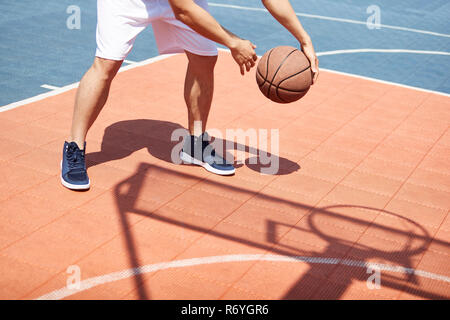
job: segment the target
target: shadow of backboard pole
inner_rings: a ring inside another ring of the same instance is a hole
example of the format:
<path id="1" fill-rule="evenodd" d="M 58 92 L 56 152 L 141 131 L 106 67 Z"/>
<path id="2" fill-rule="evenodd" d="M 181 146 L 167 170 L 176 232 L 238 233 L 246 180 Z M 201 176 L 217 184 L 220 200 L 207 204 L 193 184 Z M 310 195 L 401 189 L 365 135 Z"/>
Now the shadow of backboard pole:
<path id="1" fill-rule="evenodd" d="M 129 209 L 134 207 L 137 199 L 136 197 L 128 197 L 127 194 L 138 194 L 142 186 L 145 175 L 139 174 L 143 172 L 138 171 L 137 174 L 132 177 L 136 177 L 136 179 L 128 179 L 118 184 L 114 190 L 116 203 L 119 213 L 120 220 L 124 236 L 125 243 L 129 257 L 130 264 L 133 269 L 136 270 L 141 266 L 135 244 L 135 240 L 131 231 L 128 215 Z M 135 272 L 134 275 L 135 286 L 136 286 L 139 299 L 144 300 L 148 300 L 150 297 L 146 290 L 146 287 L 142 285 L 143 283 L 142 274 L 139 272 Z M 144 169 L 141 165 L 140 169 Z M 126 189 L 125 193 L 123 189 Z"/>

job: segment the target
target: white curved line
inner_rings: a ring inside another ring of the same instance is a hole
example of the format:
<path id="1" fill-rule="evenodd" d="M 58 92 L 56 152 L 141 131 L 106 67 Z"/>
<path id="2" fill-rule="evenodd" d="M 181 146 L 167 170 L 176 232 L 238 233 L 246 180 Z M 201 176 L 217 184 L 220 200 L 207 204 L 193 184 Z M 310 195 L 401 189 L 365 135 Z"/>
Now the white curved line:
<path id="1" fill-rule="evenodd" d="M 324 68 L 320 68 L 320 71 L 323 71 L 341 75 L 347 76 L 374 82 L 405 88 L 422 92 L 430 93 L 439 95 L 447 97 L 450 97 L 450 94 L 443 92 L 411 86 L 395 82 L 392 82 L 375 78 L 363 76 L 355 74 L 338 71 Z M 221 48 L 219 46 L 218 51 L 230 52 L 230 50 L 229 49 Z M 259 59 L 262 56 L 258 56 Z"/>
<path id="2" fill-rule="evenodd" d="M 354 49 L 338 50 L 322 52 L 318 52 L 316 56 L 323 56 L 343 54 L 360 53 L 403 53 L 420 54 L 437 55 L 441 55 L 450 56 L 450 52 L 434 51 L 415 50 L 401 49 L 374 49 L 366 48 L 364 49 Z"/>
<path id="3" fill-rule="evenodd" d="M 354 24 L 367 25 L 367 21 L 361 21 L 349 19 L 338 18 L 326 16 L 317 15 L 302 13 L 296 13 L 297 16 L 305 17 L 309 18 L 325 20 L 341 22 Z M 430 35 L 450 38 L 450 34 L 446 34 L 424 30 L 403 27 L 390 25 L 386 25 L 380 24 L 380 27 L 390 29 L 411 32 Z M 266 9 L 262 8 L 248 7 L 235 5 L 231 5 L 218 3 L 213 3 L 209 2 L 210 7 L 211 6 L 235 9 L 253 11 L 268 12 Z"/>
<path id="4" fill-rule="evenodd" d="M 436 91 L 407 85 L 389 81 L 359 75 L 328 69 L 324 68 L 320 68 L 321 73 L 323 71 L 332 73 L 351 77 L 375 82 L 383 84 L 391 85 L 404 88 L 415 90 L 417 91 L 429 93 L 436 94 L 441 96 L 450 97 L 450 94 L 443 92 Z"/>
<path id="5" fill-rule="evenodd" d="M 207 264 L 234 262 L 255 261 L 297 262 L 303 262 L 313 264 L 324 264 L 335 265 L 340 264 L 353 267 L 364 268 L 370 268 L 375 270 L 397 272 L 395 273 L 412 274 L 434 280 L 450 283 L 450 277 L 419 270 L 392 265 L 373 263 L 368 262 L 334 258 L 309 257 L 254 254 L 238 254 L 234 255 L 214 256 L 179 260 L 167 262 L 152 264 L 136 268 L 133 268 L 96 277 L 91 278 L 81 281 L 79 289 L 69 289 L 66 287 L 53 291 L 36 299 L 39 300 L 59 300 L 69 296 L 89 289 L 104 284 L 125 279 L 130 277 L 136 275 L 174 268 L 188 267 Z"/>

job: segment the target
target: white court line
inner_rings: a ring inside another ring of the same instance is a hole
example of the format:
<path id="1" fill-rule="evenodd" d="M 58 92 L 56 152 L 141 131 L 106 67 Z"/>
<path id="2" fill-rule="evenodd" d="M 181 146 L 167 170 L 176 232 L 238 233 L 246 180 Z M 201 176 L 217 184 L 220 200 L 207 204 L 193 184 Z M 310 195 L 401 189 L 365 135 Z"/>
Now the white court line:
<path id="1" fill-rule="evenodd" d="M 58 95 L 65 92 L 78 87 L 79 82 L 74 83 L 42 94 L 16 102 L 0 107 L 0 113 L 6 111 L 10 110 L 38 101 L 45 99 L 52 96 Z M 121 68 L 119 71 L 119 73 L 142 66 L 157 62 L 158 61 L 166 59 L 174 55 L 175 54 L 168 54 L 166 55 L 162 55 L 158 56 L 145 60 L 141 62 L 131 64 Z"/>
<path id="2" fill-rule="evenodd" d="M 325 16 L 302 13 L 296 13 L 297 16 L 306 17 L 316 19 L 326 20 L 347 23 L 363 25 L 367 25 L 367 21 L 362 21 Z M 411 32 L 430 35 L 450 38 L 450 34 L 446 34 L 424 30 L 403 27 L 397 26 L 380 24 L 380 27 L 390 29 Z M 268 12 L 267 9 L 261 8 L 240 6 L 236 5 L 232 5 L 217 3 L 213 3 L 209 2 L 210 7 L 211 6 L 235 9 L 250 11 Z"/>
<path id="3" fill-rule="evenodd" d="M 343 72 L 328 69 L 322 68 L 320 68 L 320 71 L 323 71 L 341 75 L 357 78 L 359 79 L 371 81 L 383 84 L 391 85 L 395 86 L 414 90 L 429 93 L 431 93 L 447 97 L 450 97 L 450 94 L 449 94 L 442 92 L 415 87 L 388 81 L 378 79 L 369 77 L 362 76 L 354 74 Z"/>
<path id="4" fill-rule="evenodd" d="M 123 62 L 127 63 L 128 64 L 133 64 L 137 63 L 137 62 L 129 60 L 124 60 Z"/>
<path id="5" fill-rule="evenodd" d="M 399 49 L 349 49 L 347 50 L 339 50 L 323 52 L 318 52 L 316 56 L 324 56 L 341 54 L 362 53 L 401 53 L 422 54 L 439 55 L 443 55 L 450 56 L 450 52 L 430 51 L 415 50 Z M 321 68 L 319 70 L 342 75 L 349 76 L 361 79 L 366 80 L 372 81 L 384 84 L 392 85 L 424 92 L 436 94 L 448 97 L 450 97 L 450 94 L 445 93 L 437 91 L 420 88 L 406 85 L 383 80 L 342 72 Z"/>
<path id="6" fill-rule="evenodd" d="M 429 93 L 431 93 L 447 97 L 450 97 L 450 94 L 449 94 L 442 92 L 427 89 L 411 86 L 406 85 L 394 82 L 387 81 L 369 77 L 343 72 L 328 69 L 324 68 L 320 68 L 321 73 L 323 71 L 341 75 L 352 77 L 364 80 L 371 81 L 383 84 L 391 85 L 395 86 L 414 90 Z M 222 48 L 218 48 L 219 51 L 230 52 L 230 50 Z M 318 56 L 321 53 L 317 53 Z M 259 59 L 262 56 L 258 56 Z"/>
<path id="7" fill-rule="evenodd" d="M 79 82 L 78 82 L 56 89 L 52 91 L 19 101 L 4 106 L 0 106 L 0 113 L 6 111 L 14 109 L 20 107 L 24 105 L 45 99 L 49 97 L 57 95 L 78 87 Z M 450 94 L 442 92 L 411 86 L 406 85 L 398 83 L 386 81 L 374 78 L 362 76 L 354 74 L 336 71 L 323 68 L 319 70 L 333 73 L 357 78 L 370 81 L 401 87 L 423 92 L 431 93 L 443 96 L 450 97 Z M 149 64 L 168 58 L 175 54 L 167 54 L 158 56 L 145 60 L 141 62 L 137 62 L 121 68 L 118 73 L 128 70 L 132 69 Z M 218 48 L 219 51 L 231 52 L 228 49 Z"/>
<path id="8" fill-rule="evenodd" d="M 399 53 L 418 54 L 439 55 L 443 55 L 450 56 L 450 52 L 434 51 L 415 50 L 403 49 L 373 49 L 365 48 L 363 49 L 354 49 L 338 50 L 322 52 L 318 52 L 316 56 L 323 56 L 343 54 L 362 53 Z"/>
<path id="9" fill-rule="evenodd" d="M 312 257 L 251 254 L 238 254 L 236 255 L 226 255 L 187 259 L 151 264 L 140 267 L 128 269 L 84 280 L 79 283 L 79 289 L 69 289 L 65 287 L 41 296 L 36 300 L 59 300 L 69 296 L 92 288 L 101 285 L 125 279 L 133 276 L 167 269 L 188 267 L 201 265 L 223 263 L 233 262 L 256 261 L 296 262 L 302 262 L 312 264 L 324 264 L 333 265 L 342 264 L 350 267 L 363 268 L 382 271 L 387 271 L 404 274 L 412 274 L 421 277 L 443 282 L 450 283 L 450 277 L 449 277 L 428 272 L 400 266 L 365 262 L 345 259 Z"/>
<path id="10" fill-rule="evenodd" d="M 41 87 L 47 89 L 52 90 L 56 90 L 61 88 L 59 87 L 46 84 L 42 84 L 44 85 L 41 85 Z"/>

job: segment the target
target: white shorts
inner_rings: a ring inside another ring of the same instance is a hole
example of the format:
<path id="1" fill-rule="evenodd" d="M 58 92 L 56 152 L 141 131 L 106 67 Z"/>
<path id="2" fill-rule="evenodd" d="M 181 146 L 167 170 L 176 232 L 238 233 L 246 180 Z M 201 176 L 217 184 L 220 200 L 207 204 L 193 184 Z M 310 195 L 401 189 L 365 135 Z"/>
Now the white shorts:
<path id="1" fill-rule="evenodd" d="M 217 47 L 215 43 L 197 33 L 175 18 L 174 14 L 167 0 L 97 0 L 97 13 L 98 17 L 97 30 L 97 47 L 96 56 L 102 58 L 113 60 L 124 60 L 130 52 L 139 33 L 145 29 L 150 23 L 152 25 L 158 49 L 160 54 L 173 53 L 188 51 L 198 55 L 209 56 L 217 56 Z M 196 3 L 206 10 L 208 10 L 208 5 L 207 0 L 195 0 Z"/>

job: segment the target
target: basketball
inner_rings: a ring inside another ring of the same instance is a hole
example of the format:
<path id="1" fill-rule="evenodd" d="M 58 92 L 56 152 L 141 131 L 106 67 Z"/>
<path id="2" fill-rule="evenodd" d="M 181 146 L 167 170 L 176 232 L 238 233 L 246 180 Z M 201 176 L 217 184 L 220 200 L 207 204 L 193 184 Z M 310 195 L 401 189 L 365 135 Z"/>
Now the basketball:
<path id="1" fill-rule="evenodd" d="M 266 97 L 275 102 L 280 103 L 290 103 L 298 100 L 304 96 L 308 91 L 312 83 L 312 74 L 309 61 L 302 51 L 293 47 L 287 46 L 278 46 L 265 53 L 258 63 L 256 75 L 256 80 L 260 90 Z"/>

